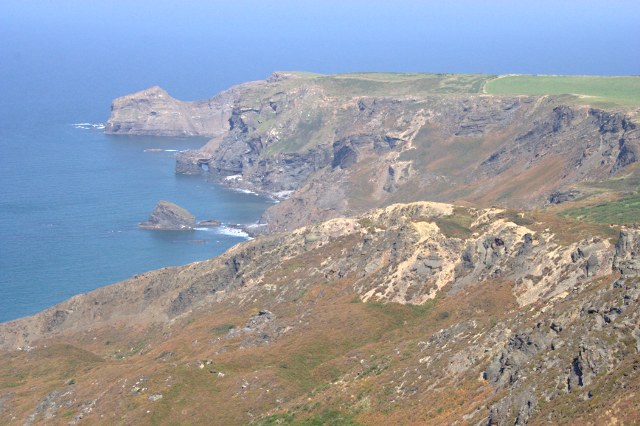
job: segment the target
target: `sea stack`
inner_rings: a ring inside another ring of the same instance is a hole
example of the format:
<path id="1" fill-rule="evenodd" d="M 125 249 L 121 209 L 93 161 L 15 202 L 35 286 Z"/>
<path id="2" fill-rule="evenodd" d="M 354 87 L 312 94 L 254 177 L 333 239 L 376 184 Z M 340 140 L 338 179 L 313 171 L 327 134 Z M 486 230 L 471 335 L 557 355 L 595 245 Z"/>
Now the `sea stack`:
<path id="1" fill-rule="evenodd" d="M 143 229 L 171 231 L 191 231 L 195 226 L 195 217 L 185 209 L 171 202 L 162 200 L 157 204 L 146 222 L 140 223 L 139 227 Z"/>

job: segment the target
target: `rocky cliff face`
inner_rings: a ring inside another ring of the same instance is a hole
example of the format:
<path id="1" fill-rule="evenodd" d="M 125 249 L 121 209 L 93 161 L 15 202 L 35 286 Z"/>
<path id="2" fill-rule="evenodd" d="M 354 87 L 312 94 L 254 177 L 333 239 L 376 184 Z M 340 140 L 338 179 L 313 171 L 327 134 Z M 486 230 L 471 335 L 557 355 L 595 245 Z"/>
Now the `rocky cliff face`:
<path id="1" fill-rule="evenodd" d="M 226 184 L 273 195 L 283 201 L 269 210 L 263 218 L 271 231 L 288 230 L 329 218 L 360 213 L 368 209 L 393 203 L 423 200 L 466 202 L 481 206 L 539 207 L 559 198 L 553 194 L 570 193 L 576 184 L 602 180 L 620 174 L 639 157 L 640 135 L 635 124 L 622 113 L 605 111 L 578 104 L 572 97 L 495 96 L 479 94 L 477 85 L 444 86 L 445 77 L 432 77 L 442 85 L 423 90 L 421 83 L 381 83 L 362 78 L 343 84 L 344 77 L 284 75 L 278 78 L 238 86 L 220 96 L 228 101 L 213 140 L 201 150 L 178 154 L 176 169 L 178 173 L 205 174 Z M 146 118 L 140 122 L 149 133 L 156 133 L 151 122 Z M 120 125 L 119 115 L 114 113 L 110 121 L 110 130 Z M 145 109 L 131 106 L 131 110 L 146 114 Z M 366 91 L 357 88 L 368 83 Z M 194 103 L 194 112 L 202 104 Z M 171 105 L 164 116 L 170 116 Z"/>
<path id="2" fill-rule="evenodd" d="M 552 230 L 522 215 L 499 209 L 477 209 L 430 202 L 409 204 L 398 204 L 354 218 L 342 218 L 295 230 L 290 234 L 267 236 L 239 245 L 218 258 L 180 268 L 167 268 L 132 279 L 130 284 L 112 286 L 77 298 L 37 316 L 0 325 L 5 330 L 35 321 L 41 323 L 42 332 L 13 341 L 3 332 L 3 348 L 30 344 L 46 335 L 71 327 L 94 326 L 99 319 L 88 298 L 108 300 L 118 293 L 122 300 L 109 307 L 108 322 L 117 311 L 145 319 L 144 311 L 151 311 L 162 321 L 178 316 L 201 304 L 206 304 L 226 298 L 216 293 L 237 290 L 256 292 L 267 277 L 282 269 L 282 262 L 312 254 L 325 259 L 322 263 L 306 269 L 307 277 L 298 284 L 305 286 L 323 279 L 337 279 L 349 275 L 354 276 L 353 289 L 363 301 L 390 302 L 419 305 L 433 299 L 446 287 L 451 295 L 474 283 L 501 279 L 513 282 L 513 296 L 520 307 L 562 295 L 579 283 L 618 271 L 633 276 L 639 238 L 634 230 L 624 231 L 615 245 L 600 236 L 572 242 L 559 241 Z M 85 305 L 93 316 L 91 323 L 83 316 L 81 305 Z M 162 296 L 165 307 L 159 311 L 154 306 L 157 296 Z M 144 297 L 131 295 L 122 297 L 122 293 L 137 292 L 145 286 Z M 335 258 L 329 254 L 339 247 L 342 257 Z M 288 283 L 279 289 L 285 292 L 292 291 Z M 158 280 L 163 282 L 162 289 L 157 286 Z"/>
<path id="3" fill-rule="evenodd" d="M 35 316 L 0 325 L 0 383 L 13 380 L 15 390 L 0 392 L 0 419 L 62 419 L 66 411 L 90 421 L 108 423 L 126 416 L 143 419 L 146 409 L 166 421 L 177 421 L 185 410 L 196 421 L 231 424 L 292 418 L 322 418 L 329 411 L 368 423 L 419 423 L 512 424 L 590 420 L 595 423 L 613 413 L 623 422 L 639 418 L 637 385 L 640 344 L 637 267 L 639 232 L 628 228 L 618 237 L 607 227 L 600 228 L 499 209 L 477 209 L 438 203 L 396 204 L 352 218 L 335 219 L 288 233 L 263 236 L 237 246 L 218 258 L 177 268 L 164 268 L 72 299 Z M 75 379 L 54 379 L 49 372 L 22 373 L 21 363 L 46 357 L 49 363 L 62 363 L 56 374 Z M 50 384 L 24 394 L 21 389 L 41 382 Z M 224 415 L 215 408 L 225 403 Z M 208 404 L 197 403 L 206 396 Z"/>
<path id="4" fill-rule="evenodd" d="M 226 133 L 228 119 L 232 110 L 233 94 L 224 92 L 206 101 L 188 102 L 179 101 L 173 98 L 164 90 L 158 86 L 116 99 L 111 106 L 111 116 L 106 124 L 105 133 L 112 134 L 149 135 L 168 136 L 205 136 L 214 137 Z"/>

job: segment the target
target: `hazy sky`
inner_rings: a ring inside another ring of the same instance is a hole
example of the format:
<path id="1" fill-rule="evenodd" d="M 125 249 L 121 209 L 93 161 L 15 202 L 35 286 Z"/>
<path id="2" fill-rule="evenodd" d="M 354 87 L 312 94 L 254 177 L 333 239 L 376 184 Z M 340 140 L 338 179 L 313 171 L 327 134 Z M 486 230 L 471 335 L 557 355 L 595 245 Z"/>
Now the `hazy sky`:
<path id="1" fill-rule="evenodd" d="M 266 77 L 272 70 L 305 70 L 326 73 L 357 71 L 397 71 L 627 75 L 640 74 L 640 0 L 510 1 L 505 0 L 393 1 L 300 1 L 152 1 L 90 0 L 20 1 L 1 0 L 0 5 L 0 53 L 5 58 L 64 73 L 85 66 L 92 72 L 99 70 L 112 78 L 127 78 L 144 87 L 146 82 L 163 85 L 184 98 L 202 97 L 236 82 Z"/>

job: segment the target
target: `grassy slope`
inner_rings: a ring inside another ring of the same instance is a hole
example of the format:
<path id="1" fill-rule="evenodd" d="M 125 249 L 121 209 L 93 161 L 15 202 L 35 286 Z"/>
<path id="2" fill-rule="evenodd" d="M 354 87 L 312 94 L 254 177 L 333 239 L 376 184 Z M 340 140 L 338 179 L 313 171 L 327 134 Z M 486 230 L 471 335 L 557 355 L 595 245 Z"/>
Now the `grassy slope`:
<path id="1" fill-rule="evenodd" d="M 320 86 L 326 90 L 329 95 L 345 97 L 360 96 L 418 96 L 437 93 L 480 93 L 484 84 L 490 79 L 495 78 L 495 75 L 469 74 L 445 74 L 423 73 L 354 73 L 330 75 L 323 75 L 300 73 L 292 73 L 301 79 L 289 80 L 289 84 L 296 84 L 302 79 Z"/>
<path id="2" fill-rule="evenodd" d="M 88 421 L 93 424 L 247 424 L 250 412 L 257 416 L 271 412 L 257 421 L 257 425 L 284 424 L 298 425 L 349 424 L 359 421 L 365 424 L 447 424 L 467 408 L 463 404 L 479 405 L 491 388 L 475 376 L 456 381 L 455 394 L 432 392 L 425 387 L 413 401 L 424 398 L 425 404 L 411 405 L 397 403 L 393 371 L 416 368 L 421 357 L 420 343 L 439 330 L 460 322 L 473 320 L 477 322 L 477 333 L 487 331 L 509 316 L 516 307 L 509 283 L 498 279 L 484 282 L 454 294 L 441 296 L 421 306 L 360 302 L 351 289 L 355 279 L 353 274 L 332 282 L 317 282 L 303 290 L 296 288 L 295 283 L 308 277 L 308 268 L 332 257 L 336 258 L 358 241 L 356 236 L 345 238 L 291 259 L 284 259 L 280 267 L 267 273 L 263 282 L 292 287 L 287 300 L 277 300 L 266 292 L 246 306 L 238 306 L 231 302 L 215 304 L 179 320 L 164 330 L 143 330 L 110 327 L 77 334 L 31 351 L 0 353 L 0 397 L 11 393 L 10 408 L 0 412 L 0 424 L 10 424 L 10 417 L 25 418 L 50 391 L 75 389 L 74 402 L 65 407 L 49 424 L 67 424 L 91 399 L 101 398 Z M 559 243 L 595 235 L 608 238 L 609 228 L 543 216 L 506 211 L 503 218 L 525 225 L 538 232 L 548 229 L 557 236 Z M 266 306 L 282 321 L 281 326 L 292 325 L 293 329 L 269 344 L 242 345 L 246 335 L 226 337 L 231 330 L 242 330 L 247 318 Z M 438 218 L 436 223 L 450 237 L 469 237 L 473 218 L 469 210 L 457 207 L 452 215 Z M 429 370 L 449 385 L 446 364 Z M 148 400 L 153 394 L 163 394 L 161 401 Z"/>
<path id="3" fill-rule="evenodd" d="M 616 177 L 602 182 L 584 184 L 579 188 L 586 195 L 572 202 L 559 205 L 560 215 L 588 222 L 607 224 L 624 224 L 640 222 L 640 169 L 637 164 L 629 167 L 629 173 L 625 175 Z"/>
<path id="4" fill-rule="evenodd" d="M 602 107 L 613 107 L 636 108 L 640 107 L 640 76 L 572 76 L 538 75 L 512 75 L 468 74 L 402 73 L 355 73 L 327 75 L 297 72 L 291 72 L 299 79 L 289 80 L 286 84 L 297 85 L 300 79 L 320 85 L 336 96 L 417 96 L 430 94 L 463 93 L 482 93 L 500 95 L 564 95 L 569 94 L 578 96 L 582 102 Z"/>

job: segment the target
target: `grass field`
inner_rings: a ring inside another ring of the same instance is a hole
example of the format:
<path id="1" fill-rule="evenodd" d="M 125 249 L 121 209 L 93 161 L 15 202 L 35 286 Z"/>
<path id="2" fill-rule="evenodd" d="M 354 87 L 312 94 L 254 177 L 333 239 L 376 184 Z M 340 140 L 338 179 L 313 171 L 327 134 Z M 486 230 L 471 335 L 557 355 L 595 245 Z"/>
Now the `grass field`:
<path id="1" fill-rule="evenodd" d="M 572 208 L 562 212 L 561 215 L 584 221 L 597 223 L 610 224 L 630 224 L 640 222 L 640 194 L 637 193 L 633 195 L 617 201 L 604 202 L 596 205 Z"/>
<path id="2" fill-rule="evenodd" d="M 489 94 L 555 95 L 568 94 L 576 95 L 582 102 L 601 107 L 612 107 L 635 108 L 640 107 L 640 76 L 611 77 L 591 76 L 548 76 L 526 75 L 514 75 L 512 76 L 502 76 L 489 81 L 484 85 L 484 91 Z"/>
<path id="3" fill-rule="evenodd" d="M 305 80 L 319 85 L 331 96 L 349 97 L 358 96 L 422 96 L 432 94 L 474 93 L 481 93 L 484 86 L 487 81 L 496 77 L 496 75 L 484 74 L 455 74 L 433 73 L 399 73 L 377 72 L 362 72 L 328 75 L 299 72 L 284 72 L 299 78 L 280 82 L 282 88 L 299 86 L 300 80 Z"/>
<path id="4" fill-rule="evenodd" d="M 629 165 L 627 174 L 602 181 L 586 183 L 580 186 L 585 195 L 577 199 L 575 203 L 567 203 L 567 207 L 561 208 L 560 215 L 587 222 L 603 224 L 628 224 L 640 222 L 640 164 Z"/>
<path id="5" fill-rule="evenodd" d="M 333 95 L 359 96 L 366 95 L 386 95 L 391 96 L 460 93 L 470 93 L 538 95 L 575 95 L 582 102 L 602 107 L 640 108 L 640 76 L 571 76 L 549 75 L 503 75 L 499 76 L 486 74 L 401 73 L 365 72 L 327 75 L 297 72 L 287 72 L 305 80 L 312 80 L 325 88 Z M 294 85 L 299 84 L 294 80 L 287 83 Z"/>

